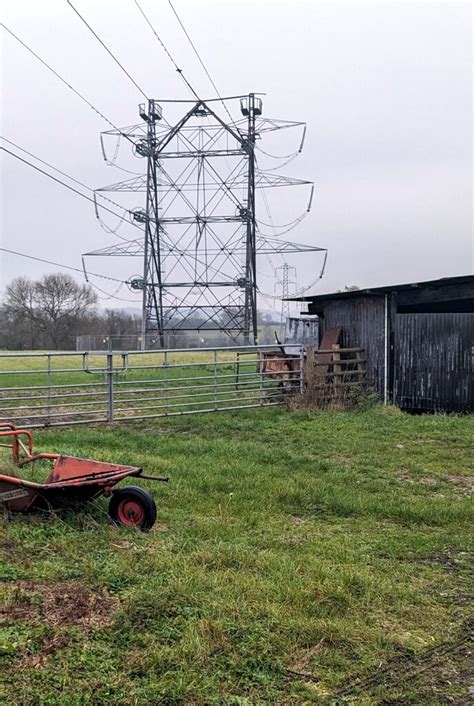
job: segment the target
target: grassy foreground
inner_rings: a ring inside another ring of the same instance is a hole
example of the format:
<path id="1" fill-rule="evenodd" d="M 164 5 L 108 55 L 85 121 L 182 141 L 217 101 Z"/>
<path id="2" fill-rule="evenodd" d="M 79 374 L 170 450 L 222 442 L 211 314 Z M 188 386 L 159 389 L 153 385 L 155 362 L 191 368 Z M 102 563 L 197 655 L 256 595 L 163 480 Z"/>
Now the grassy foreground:
<path id="1" fill-rule="evenodd" d="M 471 488 L 473 419 L 442 416 L 410 416 L 393 409 L 377 407 L 366 412 L 290 413 L 277 408 L 160 420 L 149 424 L 44 431 L 36 435 L 38 448 L 136 465 L 172 476 L 169 485 L 148 483 L 158 503 L 159 522 L 148 535 L 110 526 L 104 498 L 78 512 L 0 518 L 3 563 L 1 567 L 2 704 L 205 704 L 245 706 L 256 704 L 469 704 L 469 624 Z"/>

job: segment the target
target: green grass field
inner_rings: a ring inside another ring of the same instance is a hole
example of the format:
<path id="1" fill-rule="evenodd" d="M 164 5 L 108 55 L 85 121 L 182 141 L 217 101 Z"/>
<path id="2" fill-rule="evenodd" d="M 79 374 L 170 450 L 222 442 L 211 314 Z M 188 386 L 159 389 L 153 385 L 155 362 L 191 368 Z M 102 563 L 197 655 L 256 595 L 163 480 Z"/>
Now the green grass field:
<path id="1" fill-rule="evenodd" d="M 158 523 L 149 534 L 110 526 L 105 498 L 79 512 L 3 517 L 0 526 L 3 561 L 1 572 L 3 694 L 0 701 L 7 704 L 141 704 L 185 704 L 249 706 L 255 704 L 427 704 L 469 704 L 469 651 L 471 488 L 473 421 L 470 417 L 410 416 L 391 408 L 376 407 L 366 412 L 294 412 L 273 408 L 155 420 L 140 424 L 56 429 L 36 433 L 38 448 L 145 467 L 147 472 L 170 474 L 170 484 L 141 483 L 153 491 L 158 507 Z"/>

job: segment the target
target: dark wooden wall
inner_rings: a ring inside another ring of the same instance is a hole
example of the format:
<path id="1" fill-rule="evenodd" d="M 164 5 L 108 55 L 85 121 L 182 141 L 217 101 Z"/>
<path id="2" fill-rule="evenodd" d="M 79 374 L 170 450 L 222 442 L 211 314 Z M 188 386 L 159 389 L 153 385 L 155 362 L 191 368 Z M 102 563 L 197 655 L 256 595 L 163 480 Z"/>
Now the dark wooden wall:
<path id="1" fill-rule="evenodd" d="M 454 310 L 447 313 L 407 313 L 408 300 L 401 302 L 398 296 L 375 293 L 337 299 L 325 299 L 309 303 L 308 313 L 320 315 L 320 342 L 327 328 L 342 327 L 342 347 L 364 347 L 368 380 L 383 400 L 385 383 L 385 305 L 387 296 L 388 339 L 389 345 L 387 388 L 389 400 L 406 409 L 460 411 L 474 411 L 474 313 L 457 312 L 453 303 L 447 302 Z M 419 300 L 417 304 L 422 308 L 426 305 L 427 293 L 414 291 Z"/>
<path id="2" fill-rule="evenodd" d="M 394 336 L 394 403 L 403 408 L 424 410 L 469 411 L 474 410 L 473 370 L 474 338 L 474 313 L 445 313 L 421 314 L 396 314 Z"/>
<path id="3" fill-rule="evenodd" d="M 336 327 L 342 327 L 342 346 L 347 347 L 363 347 L 365 351 L 367 375 L 368 380 L 383 399 L 384 387 L 384 364 L 385 342 L 384 338 L 385 314 L 385 295 L 369 295 L 367 296 L 358 296 L 350 299 L 330 300 L 318 305 L 317 309 L 309 303 L 309 313 L 322 315 L 320 322 L 320 341 L 326 329 Z"/>

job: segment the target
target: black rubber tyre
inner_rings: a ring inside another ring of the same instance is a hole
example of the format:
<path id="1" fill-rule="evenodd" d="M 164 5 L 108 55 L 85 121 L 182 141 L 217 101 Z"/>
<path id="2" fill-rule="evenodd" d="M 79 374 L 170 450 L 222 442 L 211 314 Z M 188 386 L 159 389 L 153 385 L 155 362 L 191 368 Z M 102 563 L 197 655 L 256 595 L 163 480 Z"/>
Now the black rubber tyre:
<path id="1" fill-rule="evenodd" d="M 153 498 L 149 492 L 141 487 L 133 486 L 129 486 L 114 492 L 110 501 L 108 511 L 111 518 L 115 524 L 127 527 L 134 527 L 145 531 L 152 528 L 156 520 L 156 506 Z"/>

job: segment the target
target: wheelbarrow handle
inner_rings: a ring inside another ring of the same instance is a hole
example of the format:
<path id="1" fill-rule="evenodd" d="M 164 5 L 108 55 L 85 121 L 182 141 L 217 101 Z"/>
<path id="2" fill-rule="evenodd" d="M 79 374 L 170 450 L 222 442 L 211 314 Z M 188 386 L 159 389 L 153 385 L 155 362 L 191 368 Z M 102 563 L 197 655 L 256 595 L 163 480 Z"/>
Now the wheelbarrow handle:
<path id="1" fill-rule="evenodd" d="M 28 430 L 18 429 L 12 424 L 6 423 L 0 423 L 0 437 L 12 438 L 12 443 L 8 445 L 2 444 L 2 446 L 6 446 L 12 449 L 12 458 L 15 464 L 20 464 L 20 450 L 23 450 L 27 455 L 27 459 L 31 459 L 33 448 L 33 442 L 32 435 Z M 21 440 L 21 436 L 26 437 L 27 443 L 27 447 Z"/>
<path id="2" fill-rule="evenodd" d="M 17 429 L 16 425 L 11 422 L 6 421 L 2 421 L 1 423 L 0 421 L 0 430 L 3 429 L 11 430 L 12 431 Z"/>

